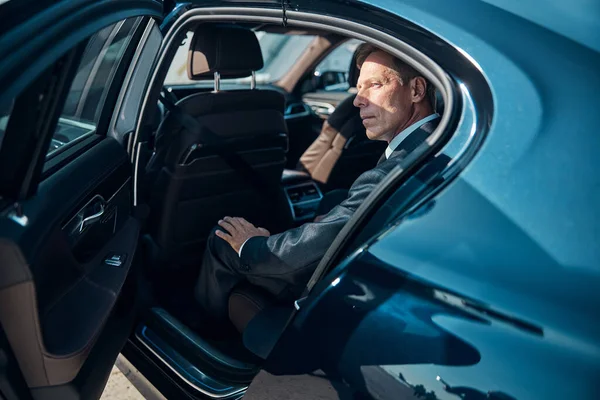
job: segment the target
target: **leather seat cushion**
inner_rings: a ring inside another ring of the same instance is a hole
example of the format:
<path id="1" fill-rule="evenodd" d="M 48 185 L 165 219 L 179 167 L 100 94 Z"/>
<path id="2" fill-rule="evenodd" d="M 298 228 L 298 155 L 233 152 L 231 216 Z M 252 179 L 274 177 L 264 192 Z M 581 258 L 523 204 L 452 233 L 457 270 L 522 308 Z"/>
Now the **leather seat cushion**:
<path id="1" fill-rule="evenodd" d="M 273 302 L 270 294 L 260 288 L 252 286 L 248 284 L 244 284 L 236 287 L 230 294 L 228 307 L 229 317 L 231 321 L 238 331 L 242 333 L 250 321 L 260 312 Z"/>

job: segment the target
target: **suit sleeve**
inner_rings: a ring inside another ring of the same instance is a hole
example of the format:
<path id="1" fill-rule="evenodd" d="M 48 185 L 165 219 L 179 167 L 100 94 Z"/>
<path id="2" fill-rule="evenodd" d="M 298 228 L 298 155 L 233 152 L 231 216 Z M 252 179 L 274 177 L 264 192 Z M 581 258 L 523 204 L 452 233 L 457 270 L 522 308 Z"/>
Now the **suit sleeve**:
<path id="1" fill-rule="evenodd" d="M 365 200 L 375 187 L 386 176 L 385 172 L 379 169 L 372 169 L 359 176 L 350 189 L 348 196 L 343 202 L 332 209 L 321 221 L 306 223 L 299 227 L 268 237 L 253 237 L 246 242 L 241 256 L 242 262 L 255 272 L 268 275 L 276 275 L 280 273 L 289 273 L 295 270 L 318 264 L 337 235 L 356 210 Z"/>

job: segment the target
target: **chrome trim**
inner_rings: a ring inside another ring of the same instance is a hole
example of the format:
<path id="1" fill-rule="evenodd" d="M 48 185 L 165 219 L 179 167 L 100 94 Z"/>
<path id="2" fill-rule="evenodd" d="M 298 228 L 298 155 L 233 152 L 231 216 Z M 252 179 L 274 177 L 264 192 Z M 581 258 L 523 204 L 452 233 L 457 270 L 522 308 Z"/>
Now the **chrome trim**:
<path id="1" fill-rule="evenodd" d="M 135 338 L 142 344 L 157 358 L 182 380 L 199 392 L 212 398 L 230 398 L 239 394 L 244 393 L 247 389 L 249 385 L 232 386 L 225 384 L 214 379 L 205 374 L 188 361 L 186 358 L 166 344 L 171 354 L 161 348 L 157 341 L 163 341 L 159 338 L 153 338 L 148 337 L 148 332 L 152 332 L 147 326 L 143 325 L 136 329 Z M 193 379 L 207 387 L 203 388 L 189 379 Z M 209 384 L 221 385 L 223 388 L 219 390 Z M 216 392 L 221 391 L 226 393 L 217 393 L 209 391 L 212 387 Z M 186 363 L 188 365 L 180 365 L 177 361 Z"/>
<path id="2" fill-rule="evenodd" d="M 219 92 L 220 90 L 220 73 L 216 71 L 214 73 L 214 92 Z"/>
<path id="3" fill-rule="evenodd" d="M 301 305 L 308 297 L 309 296 L 304 296 L 294 301 L 294 308 L 298 311 L 300 310 L 301 306 Z"/>
<path id="4" fill-rule="evenodd" d="M 122 258 L 118 255 L 114 255 L 113 257 L 107 258 L 104 261 L 105 264 L 109 266 L 117 267 L 121 267 L 123 263 L 123 262 Z"/>
<path id="5" fill-rule="evenodd" d="M 62 142 L 57 140 L 53 138 L 51 139 L 55 142 L 61 143 L 62 145 L 51 151 L 45 156 L 48 157 L 56 153 L 56 152 L 64 150 L 66 147 L 70 147 L 83 140 L 92 136 L 96 131 L 96 126 L 94 125 L 78 121 L 71 120 L 63 117 L 59 117 L 59 122 L 68 125 L 74 126 L 85 129 L 88 129 L 89 131 L 79 136 L 68 142 Z"/>
<path id="6" fill-rule="evenodd" d="M 96 125 L 79 121 L 73 120 L 63 117 L 59 117 L 59 121 L 65 124 L 74 126 L 86 129 L 88 129 L 92 131 L 96 129 Z"/>
<path id="7" fill-rule="evenodd" d="M 100 211 L 88 216 L 83 216 L 83 218 L 80 224 L 79 229 L 79 233 L 82 233 L 86 227 L 99 221 L 104 214 L 105 212 L 106 203 L 102 197 L 100 195 Z"/>
<path id="8" fill-rule="evenodd" d="M 125 181 L 111 196 L 108 200 L 107 203 L 110 203 L 123 188 L 131 181 L 131 177 L 128 177 Z"/>
<path id="9" fill-rule="evenodd" d="M 256 88 L 256 72 L 252 70 L 251 81 L 250 89 L 253 90 Z"/>
<path id="10" fill-rule="evenodd" d="M 133 192 L 133 205 L 135 208 L 138 204 L 138 189 L 137 191 L 138 185 L 139 165 L 140 151 L 141 147 L 147 142 L 139 142 L 136 147 L 136 151 L 134 153 L 135 156 L 134 167 L 133 177 L 134 181 Z"/>
<path id="11" fill-rule="evenodd" d="M 330 116 L 335 110 L 335 106 L 329 103 L 309 100 L 304 100 L 304 101 L 316 114 L 321 115 Z M 325 110 L 324 112 L 320 112 L 315 109 L 317 108 L 323 109 Z"/>
<path id="12" fill-rule="evenodd" d="M 189 164 L 188 162 L 190 157 L 195 150 L 202 147 L 202 144 L 199 143 L 195 143 L 190 146 L 182 157 L 178 165 L 181 166 L 185 166 Z"/>
<path id="13" fill-rule="evenodd" d="M 63 229 L 69 225 L 77 216 L 80 212 L 84 209 L 93 201 L 98 198 L 99 198 L 103 201 L 105 205 L 111 203 L 111 202 L 131 180 L 129 176 L 122 185 L 112 194 L 108 200 L 104 200 L 103 196 L 97 194 L 91 198 L 88 202 L 86 202 L 84 206 L 79 209 L 78 212 L 63 225 L 62 228 Z"/>
<path id="14" fill-rule="evenodd" d="M 73 228 L 73 230 L 77 230 L 80 234 L 83 231 L 80 228 L 85 217 L 81 214 L 85 209 L 89 205 L 96 200 L 100 200 L 105 206 L 107 203 L 103 196 L 96 194 L 88 201 L 81 207 L 78 210 L 61 228 L 64 230 L 66 227 L 70 226 L 75 219 L 79 217 L 81 220 Z"/>
<path id="15" fill-rule="evenodd" d="M 109 126 L 113 137 L 116 131 L 116 127 L 126 94 L 129 92 L 131 85 L 131 79 L 140 59 L 142 53 L 145 47 L 146 41 L 150 34 L 153 26 L 156 22 L 151 17 L 149 21 L 146 25 L 137 46 L 125 77 L 123 81 L 125 83 L 117 99 L 112 117 Z M 126 147 L 128 153 L 132 154 L 131 143 L 131 134 Z M 136 31 L 143 20 L 141 18 L 136 24 L 136 25 L 132 32 Z"/>
<path id="16" fill-rule="evenodd" d="M 222 364 L 234 369 L 249 371 L 255 370 L 257 366 L 247 364 L 234 359 L 227 360 L 222 357 L 227 357 L 225 354 L 221 357 L 213 353 L 214 352 L 207 348 L 199 341 L 203 339 L 199 337 L 195 338 L 196 334 L 192 331 L 184 324 L 171 315 L 167 310 L 155 306 L 151 311 L 163 322 L 164 322 L 173 329 L 188 340 L 192 342 L 205 354 Z M 238 365 L 234 365 L 234 363 L 239 363 Z M 207 342 L 206 344 L 210 346 Z"/>

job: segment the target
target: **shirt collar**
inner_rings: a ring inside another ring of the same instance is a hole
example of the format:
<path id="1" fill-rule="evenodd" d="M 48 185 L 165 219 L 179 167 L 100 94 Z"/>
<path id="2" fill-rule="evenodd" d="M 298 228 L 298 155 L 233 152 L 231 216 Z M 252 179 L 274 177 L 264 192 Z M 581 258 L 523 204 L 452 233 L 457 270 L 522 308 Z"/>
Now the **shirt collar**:
<path id="1" fill-rule="evenodd" d="M 409 136 L 413 132 L 426 123 L 440 116 L 436 112 L 414 123 L 405 129 L 395 136 L 389 144 L 385 151 L 385 155 L 386 159 L 388 159 L 401 142 Z"/>

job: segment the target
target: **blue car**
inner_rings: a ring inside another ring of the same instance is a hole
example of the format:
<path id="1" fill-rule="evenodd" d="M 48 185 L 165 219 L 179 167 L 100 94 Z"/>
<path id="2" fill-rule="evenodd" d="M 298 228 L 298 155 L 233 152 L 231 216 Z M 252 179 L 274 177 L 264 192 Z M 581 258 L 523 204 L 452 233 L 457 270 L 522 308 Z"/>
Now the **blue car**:
<path id="1" fill-rule="evenodd" d="M 115 363 L 146 397 L 177 399 L 537 399 L 600 399 L 600 173 L 597 99 L 600 92 L 600 5 L 590 1 L 343 0 L 192 0 L 185 2 L 153 0 L 0 0 L 0 397 L 7 399 L 100 399 Z M 281 302 L 248 284 L 235 287 L 229 298 L 229 322 L 220 327 L 203 324 L 193 294 L 208 234 L 223 215 L 241 216 L 276 233 L 318 219 L 327 200 L 376 164 L 386 145 L 367 140 L 356 106 L 356 48 L 365 41 L 387 51 L 413 67 L 435 87 L 435 109 L 441 117 L 439 127 L 372 191 L 315 265 L 295 302 Z"/>

